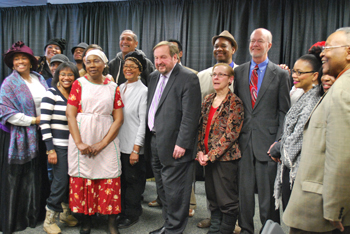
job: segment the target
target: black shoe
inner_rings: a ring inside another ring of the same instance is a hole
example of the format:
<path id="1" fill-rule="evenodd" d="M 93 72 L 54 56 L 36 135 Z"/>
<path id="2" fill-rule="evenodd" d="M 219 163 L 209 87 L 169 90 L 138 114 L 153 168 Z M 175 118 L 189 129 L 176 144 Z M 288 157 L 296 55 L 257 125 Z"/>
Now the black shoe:
<path id="1" fill-rule="evenodd" d="M 115 223 L 118 224 L 124 221 L 126 218 L 123 214 L 119 214 L 116 216 Z"/>
<path id="2" fill-rule="evenodd" d="M 149 234 L 164 234 L 165 232 L 165 227 L 164 226 L 156 230 L 149 232 Z"/>
<path id="3" fill-rule="evenodd" d="M 91 216 L 87 215 L 83 215 L 83 219 L 80 230 L 80 234 L 90 234 L 91 230 Z"/>
<path id="4" fill-rule="evenodd" d="M 118 228 L 122 229 L 126 228 L 130 228 L 129 227 L 135 224 L 139 221 L 139 217 L 135 217 L 137 218 L 126 218 L 122 220 L 120 220 L 120 222 L 118 224 Z"/>

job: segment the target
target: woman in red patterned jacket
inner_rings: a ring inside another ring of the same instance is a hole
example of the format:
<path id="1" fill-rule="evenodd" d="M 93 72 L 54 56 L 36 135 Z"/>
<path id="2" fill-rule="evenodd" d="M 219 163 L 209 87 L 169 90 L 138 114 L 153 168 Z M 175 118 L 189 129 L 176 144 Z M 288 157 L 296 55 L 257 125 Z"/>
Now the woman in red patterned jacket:
<path id="1" fill-rule="evenodd" d="M 201 118 L 199 132 L 199 137 L 197 159 L 202 166 L 205 166 L 206 175 L 205 176 L 205 187 L 211 213 L 211 225 L 208 233 L 213 233 L 232 234 L 237 219 L 238 211 L 238 159 L 241 158 L 241 154 L 238 143 L 238 138 L 242 127 L 244 114 L 242 101 L 234 94 L 230 91 L 229 86 L 233 81 L 233 70 L 228 64 L 218 63 L 213 67 L 212 80 L 215 92 L 206 96 L 202 104 Z"/>

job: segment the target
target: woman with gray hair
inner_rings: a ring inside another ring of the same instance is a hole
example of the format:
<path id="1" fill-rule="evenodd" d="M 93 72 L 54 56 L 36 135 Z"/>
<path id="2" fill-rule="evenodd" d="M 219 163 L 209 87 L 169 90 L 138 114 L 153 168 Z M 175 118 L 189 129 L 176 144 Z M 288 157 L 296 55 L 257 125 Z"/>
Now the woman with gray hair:
<path id="1" fill-rule="evenodd" d="M 120 213 L 121 209 L 120 198 L 120 185 L 121 165 L 120 158 L 119 141 L 117 137 L 119 130 L 123 122 L 123 113 L 122 109 L 123 105 L 118 86 L 104 75 L 108 72 L 107 64 L 108 60 L 102 51 L 96 49 L 88 52 L 85 59 L 85 63 L 87 74 L 74 82 L 70 94 L 66 113 L 70 132 L 68 152 L 68 163 L 69 167 L 68 172 L 70 176 L 70 207 L 74 213 L 83 213 L 83 222 L 80 231 L 81 234 L 89 234 L 91 230 L 91 215 L 97 213 L 109 215 L 109 229 L 110 233 L 115 234 L 119 233 L 118 229 L 115 224 L 116 215 Z"/>

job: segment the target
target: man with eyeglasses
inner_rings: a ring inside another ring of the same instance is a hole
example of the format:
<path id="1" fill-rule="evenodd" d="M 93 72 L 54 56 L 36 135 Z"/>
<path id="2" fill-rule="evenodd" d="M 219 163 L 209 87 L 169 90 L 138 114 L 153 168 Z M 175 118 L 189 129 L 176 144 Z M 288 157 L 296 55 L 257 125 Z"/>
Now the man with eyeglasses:
<path id="1" fill-rule="evenodd" d="M 323 73 L 336 77 L 336 80 L 329 90 L 324 95 L 314 109 L 305 125 L 304 132 L 301 159 L 297 176 L 289 202 L 283 216 L 283 220 L 287 225 L 291 227 L 290 233 L 321 233 L 325 234 L 342 233 L 350 233 L 350 122 L 350 34 L 350 27 L 341 28 L 329 36 L 321 54 L 323 65 Z"/>
<path id="2" fill-rule="evenodd" d="M 138 40 L 137 36 L 133 31 L 129 30 L 125 30 L 121 33 L 120 37 L 119 44 L 121 52 L 117 53 L 116 57 L 113 59 L 108 63 L 110 75 L 111 74 L 115 80 L 115 82 L 119 85 L 125 82 L 126 82 L 126 78 L 124 77 L 123 70 L 122 70 L 125 60 L 124 61 L 126 54 L 137 50 L 140 52 L 144 54 L 143 51 L 136 49 L 136 48 L 138 44 Z M 144 69 L 140 76 L 141 76 L 141 80 L 147 87 L 147 81 L 149 74 L 153 72 L 155 68 L 153 64 L 150 60 L 146 58 L 147 65 Z"/>
<path id="3" fill-rule="evenodd" d="M 279 211 L 274 209 L 274 204 L 273 191 L 277 168 L 277 164 L 266 155 L 270 145 L 281 137 L 285 115 L 289 109 L 290 105 L 289 91 L 290 89 L 288 72 L 272 62 L 268 58 L 268 52 L 272 45 L 272 33 L 266 29 L 259 28 L 251 32 L 249 50 L 252 57 L 251 61 L 239 66 L 235 70 L 235 81 L 234 90 L 237 96 L 243 101 L 244 107 L 244 121 L 239 140 L 242 157 L 239 166 L 239 197 L 240 205 L 239 224 L 242 229 L 241 234 L 254 233 L 254 224 L 253 220 L 255 209 L 255 193 L 257 190 L 259 202 L 260 218 L 263 226 L 269 218 L 276 222 L 280 222 Z"/>

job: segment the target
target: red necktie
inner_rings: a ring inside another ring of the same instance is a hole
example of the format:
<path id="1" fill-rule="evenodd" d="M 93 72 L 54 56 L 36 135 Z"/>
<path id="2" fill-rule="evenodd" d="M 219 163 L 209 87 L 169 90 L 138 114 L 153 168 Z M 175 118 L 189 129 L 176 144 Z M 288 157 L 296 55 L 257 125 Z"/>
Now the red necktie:
<path id="1" fill-rule="evenodd" d="M 250 91 L 251 95 L 252 108 L 254 108 L 255 103 L 257 98 L 257 89 L 258 79 L 258 75 L 257 70 L 259 69 L 258 65 L 256 65 L 253 70 L 251 76 L 251 78 L 249 86 Z"/>

